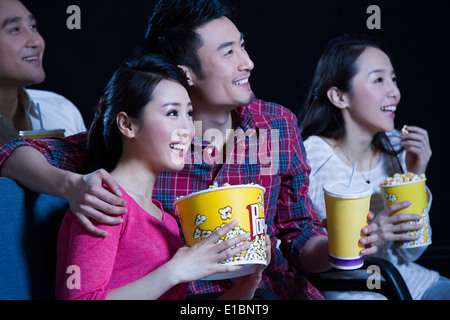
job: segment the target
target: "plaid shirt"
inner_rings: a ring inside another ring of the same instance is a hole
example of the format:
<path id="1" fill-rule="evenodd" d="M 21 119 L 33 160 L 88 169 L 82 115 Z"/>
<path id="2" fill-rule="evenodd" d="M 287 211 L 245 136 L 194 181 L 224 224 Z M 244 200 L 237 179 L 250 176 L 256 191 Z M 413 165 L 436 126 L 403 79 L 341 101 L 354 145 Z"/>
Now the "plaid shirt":
<path id="1" fill-rule="evenodd" d="M 307 166 L 305 153 L 295 117 L 288 109 L 276 104 L 256 100 L 251 104 L 237 109 L 241 122 L 238 129 L 234 131 L 234 144 L 225 148 L 227 155 L 227 162 L 223 165 L 222 156 L 206 141 L 195 138 L 191 147 L 191 158 L 180 172 L 165 172 L 161 173 L 154 187 L 154 197 L 162 203 L 165 210 L 179 218 L 173 207 L 176 197 L 205 189 L 214 184 L 220 185 L 227 183 L 232 185 L 254 183 L 262 185 L 266 190 L 264 197 L 266 223 L 272 246 L 271 263 L 265 270 L 259 287 L 273 292 L 283 299 L 323 299 L 322 295 L 309 283 L 300 270 L 300 259 L 303 247 L 313 237 L 325 234 L 308 197 L 309 177 L 310 168 Z M 53 165 L 67 170 L 82 171 L 86 153 L 86 134 L 79 134 L 64 139 L 52 138 L 35 141 L 20 139 L 0 148 L 0 167 L 14 149 L 21 145 L 29 145 L 39 150 Z M 229 279 L 219 281 L 198 281 L 190 284 L 190 292 L 201 293 L 223 291 L 229 289 L 233 283 Z"/>

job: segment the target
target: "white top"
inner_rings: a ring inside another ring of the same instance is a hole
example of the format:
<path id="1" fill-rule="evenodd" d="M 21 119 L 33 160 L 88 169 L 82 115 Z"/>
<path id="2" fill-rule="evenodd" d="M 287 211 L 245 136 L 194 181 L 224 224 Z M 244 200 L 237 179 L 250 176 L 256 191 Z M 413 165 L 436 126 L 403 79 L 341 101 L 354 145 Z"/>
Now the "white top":
<path id="1" fill-rule="evenodd" d="M 348 181 L 351 175 L 352 168 L 339 158 L 329 144 L 319 136 L 311 136 L 304 143 L 307 155 L 307 161 L 311 168 L 309 195 L 320 219 L 326 218 L 323 187 L 327 183 L 339 180 L 344 180 Z M 425 268 L 413 262 L 424 252 L 427 246 L 412 248 L 398 248 L 391 242 L 382 246 L 374 256 L 384 258 L 395 265 L 403 277 L 409 289 L 413 299 L 420 299 L 427 288 L 439 279 L 439 273 Z M 380 161 L 370 172 L 370 178 L 369 171 L 355 172 L 353 181 L 365 182 L 369 178 L 372 191 L 370 210 L 376 214 L 384 209 L 384 203 L 381 197 L 379 185 L 385 178 L 400 171 L 397 162 L 394 157 L 382 153 Z M 380 294 L 368 292 L 330 292 L 325 294 L 326 299 L 384 299 Z M 338 272 L 338 275 L 353 278 L 369 278 L 365 270 L 350 271 Z M 405 169 L 405 151 L 399 155 L 400 162 Z M 431 193 L 427 189 L 428 203 L 428 210 L 431 206 L 432 198 Z M 394 142 L 392 137 L 399 135 L 398 130 L 389 134 L 392 143 Z"/>
<path id="2" fill-rule="evenodd" d="M 26 115 L 27 126 L 27 130 L 40 130 L 41 128 L 37 104 L 39 104 L 42 117 L 43 128 L 47 130 L 65 128 L 65 136 L 72 135 L 87 130 L 80 112 L 71 101 L 60 95 L 52 92 L 39 90 L 25 89 L 20 92 L 19 97 L 20 105 L 24 106 Z M 11 140 L 19 137 L 19 133 L 15 128 L 11 120 L 0 115 L 0 146 Z"/>

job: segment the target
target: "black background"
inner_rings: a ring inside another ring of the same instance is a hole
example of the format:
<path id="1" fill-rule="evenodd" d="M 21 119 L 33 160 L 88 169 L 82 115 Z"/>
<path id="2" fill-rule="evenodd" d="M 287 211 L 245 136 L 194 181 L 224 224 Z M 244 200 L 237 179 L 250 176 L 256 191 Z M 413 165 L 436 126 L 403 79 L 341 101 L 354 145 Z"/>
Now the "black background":
<path id="1" fill-rule="evenodd" d="M 450 126 L 449 116 L 450 70 L 450 1 L 442 0 L 398 1 L 330 0 L 302 1 L 293 0 L 229 0 L 238 10 L 237 27 L 244 33 L 248 51 L 256 66 L 250 79 L 253 90 L 259 98 L 279 103 L 297 113 L 302 104 L 317 61 L 326 42 L 343 33 L 367 33 L 378 37 L 386 44 L 392 55 L 403 98 L 396 113 L 396 127 L 401 128 L 403 124 L 417 125 L 427 129 L 430 137 L 433 154 L 427 170 L 428 184 L 433 194 L 431 217 L 434 245 L 450 245 L 448 233 L 450 222 L 450 213 L 445 199 L 450 198 L 448 159 L 449 155 L 448 130 Z M 140 56 L 145 53 L 144 39 L 146 22 L 152 11 L 156 1 L 132 0 L 84 1 L 50 0 L 27 0 L 22 1 L 37 18 L 39 31 L 47 42 L 44 62 L 47 78 L 42 84 L 33 87 L 60 93 L 75 103 L 82 113 L 88 127 L 93 117 L 92 111 L 108 80 L 118 65 L 126 59 Z M 65 26 L 70 14 L 66 13 L 67 6 L 77 4 L 81 10 L 81 30 L 70 30 Z M 368 30 L 366 22 L 371 14 L 366 13 L 367 8 L 374 4 L 381 8 L 381 30 Z"/>

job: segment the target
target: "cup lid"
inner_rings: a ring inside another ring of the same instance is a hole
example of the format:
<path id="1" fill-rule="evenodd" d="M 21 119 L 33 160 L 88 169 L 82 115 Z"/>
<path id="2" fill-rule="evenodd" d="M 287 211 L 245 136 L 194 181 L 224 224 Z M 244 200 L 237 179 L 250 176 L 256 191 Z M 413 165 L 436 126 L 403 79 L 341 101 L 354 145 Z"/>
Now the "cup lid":
<path id="1" fill-rule="evenodd" d="M 353 182 L 350 188 L 348 186 L 348 181 L 338 181 L 336 182 L 332 182 L 325 185 L 323 189 L 325 193 L 333 197 L 349 199 L 356 198 L 360 198 L 365 197 L 371 195 L 373 191 L 369 184 L 357 182 Z"/>

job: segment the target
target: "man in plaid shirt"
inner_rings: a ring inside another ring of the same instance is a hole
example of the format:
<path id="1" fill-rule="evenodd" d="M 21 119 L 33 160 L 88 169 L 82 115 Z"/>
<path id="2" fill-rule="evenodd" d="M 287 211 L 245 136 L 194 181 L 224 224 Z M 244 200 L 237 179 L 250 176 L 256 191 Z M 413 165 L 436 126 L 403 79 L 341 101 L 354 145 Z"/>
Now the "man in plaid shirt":
<path id="1" fill-rule="evenodd" d="M 321 293 L 304 278 L 303 272 L 319 272 L 328 269 L 328 241 L 309 199 L 308 192 L 310 168 L 306 165 L 306 158 L 295 116 L 287 109 L 279 105 L 255 99 L 248 81 L 254 65 L 246 52 L 243 37 L 231 20 L 230 11 L 217 0 L 162 0 L 157 5 L 153 16 L 150 20 L 146 37 L 151 51 L 169 56 L 184 72 L 191 87 L 191 98 L 194 103 L 196 132 L 191 148 L 191 158 L 180 172 L 161 173 L 154 188 L 154 197 L 162 203 L 166 211 L 175 215 L 173 204 L 175 197 L 206 189 L 211 185 L 256 183 L 265 187 L 264 202 L 267 232 L 271 240 L 271 262 L 264 272 L 259 288 L 273 292 L 283 299 L 323 299 Z M 65 139 L 51 138 L 33 141 L 24 139 L 15 141 L 1 148 L 0 161 L 2 175 L 10 177 L 34 190 L 65 198 L 86 230 L 100 235 L 102 231 L 90 224 L 89 217 L 104 223 L 119 223 L 121 218 L 113 215 L 124 213 L 117 185 L 104 169 L 84 175 L 73 172 L 85 173 L 87 169 L 87 134 L 83 133 Z M 231 280 L 216 281 L 199 281 L 191 284 L 190 289 L 192 293 L 204 293 L 224 291 L 230 287 Z M 377 240 L 371 235 L 368 248 L 361 253 L 370 254 L 377 250 L 369 244 Z M 102 189 L 102 183 L 107 184 L 113 192 Z M 369 234 L 377 226 L 369 225 L 366 229 Z M 13 153 L 20 146 L 28 146 L 33 148 L 20 148 Z"/>

